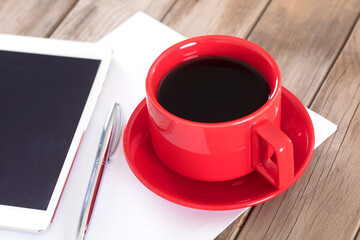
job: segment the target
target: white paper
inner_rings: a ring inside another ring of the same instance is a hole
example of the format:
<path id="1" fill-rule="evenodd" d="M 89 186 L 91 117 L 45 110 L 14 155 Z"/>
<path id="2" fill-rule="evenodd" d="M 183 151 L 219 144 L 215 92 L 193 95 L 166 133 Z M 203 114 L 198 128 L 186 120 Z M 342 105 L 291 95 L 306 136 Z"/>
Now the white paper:
<path id="1" fill-rule="evenodd" d="M 315 141 L 314 148 L 316 148 L 323 142 L 333 133 L 337 130 L 337 125 L 323 118 L 323 117 L 309 109 L 307 109 L 313 123 L 315 135 Z"/>
<path id="2" fill-rule="evenodd" d="M 99 42 L 111 46 L 114 51 L 113 59 L 109 71 L 108 76 L 96 106 L 94 113 L 79 149 L 72 171 L 70 175 L 52 225 L 48 231 L 38 234 L 18 232 L 9 230 L 0 230 L 0 239 L 14 240 L 23 239 L 49 239 L 54 240 L 75 239 L 79 216 L 85 192 L 96 153 L 102 127 L 108 112 L 115 101 L 120 103 L 124 120 L 128 119 L 136 106 L 145 96 L 145 77 L 150 66 L 157 56 L 168 47 L 184 38 L 184 37 L 143 13 L 138 13 Z M 106 165 L 95 209 L 87 235 L 86 240 L 111 239 L 169 239 L 206 240 L 214 238 L 229 224 L 242 213 L 244 209 L 225 211 L 209 211 L 193 209 L 174 204 L 154 194 L 140 183 L 128 167 L 123 153 L 121 141 L 112 159 L 112 163 Z M 311 116 L 314 122 L 316 143 L 319 144 L 335 131 L 336 126 L 312 111 Z"/>

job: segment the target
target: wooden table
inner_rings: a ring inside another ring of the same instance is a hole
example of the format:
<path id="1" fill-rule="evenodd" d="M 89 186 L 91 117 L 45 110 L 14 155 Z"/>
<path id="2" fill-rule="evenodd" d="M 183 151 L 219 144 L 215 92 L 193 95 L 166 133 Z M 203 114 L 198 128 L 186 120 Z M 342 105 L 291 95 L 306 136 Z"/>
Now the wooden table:
<path id="1" fill-rule="evenodd" d="M 138 11 L 142 11 L 155 18 L 187 37 L 208 34 L 227 34 L 249 39 L 267 50 L 277 60 L 282 73 L 283 85 L 293 92 L 305 105 L 338 125 L 338 130 L 328 140 L 315 150 L 312 160 L 307 170 L 297 183 L 284 193 L 272 200 L 254 207 L 216 238 L 219 239 L 360 239 L 359 227 L 360 223 L 360 110 L 360 0 L 195 0 L 80 0 L 0 0 L 0 33 L 89 41 L 93 42 L 98 40 Z"/>

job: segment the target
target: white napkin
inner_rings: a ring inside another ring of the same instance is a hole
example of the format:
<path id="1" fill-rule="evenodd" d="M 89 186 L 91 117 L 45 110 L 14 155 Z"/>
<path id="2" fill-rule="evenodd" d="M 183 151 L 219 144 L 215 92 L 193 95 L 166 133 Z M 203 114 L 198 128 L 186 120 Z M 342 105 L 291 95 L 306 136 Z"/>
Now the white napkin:
<path id="1" fill-rule="evenodd" d="M 120 103 L 124 120 L 128 119 L 136 106 L 145 96 L 145 78 L 150 65 L 160 53 L 168 47 L 185 38 L 176 32 L 143 13 L 139 12 L 101 40 L 100 44 L 110 45 L 114 49 L 113 58 L 108 75 L 91 120 L 80 147 L 51 228 L 46 232 L 38 234 L 26 233 L 7 230 L 0 230 L 0 239 L 32 239 L 37 240 L 44 239 L 59 240 L 75 238 L 81 206 L 96 153 L 102 127 L 108 112 L 115 101 Z M 86 238 L 88 240 L 109 239 L 169 239 L 206 240 L 214 238 L 229 224 L 245 210 L 243 209 L 224 211 L 209 211 L 193 209 L 174 204 L 154 194 L 140 183 L 128 167 L 124 155 L 121 141 L 111 163 L 106 165 L 95 209 Z M 315 129 L 316 147 L 336 130 L 336 126 L 314 112 L 310 111 L 314 124 Z"/>

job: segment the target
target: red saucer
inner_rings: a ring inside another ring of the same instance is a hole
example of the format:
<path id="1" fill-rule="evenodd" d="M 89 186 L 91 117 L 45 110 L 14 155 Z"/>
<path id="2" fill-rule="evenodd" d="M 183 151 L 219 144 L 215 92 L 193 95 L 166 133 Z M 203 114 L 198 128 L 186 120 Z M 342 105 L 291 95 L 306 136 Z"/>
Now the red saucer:
<path id="1" fill-rule="evenodd" d="M 167 168 L 157 157 L 153 150 L 148 127 L 148 115 L 145 98 L 137 107 L 132 114 L 125 129 L 123 143 L 124 147 L 124 151 L 128 164 L 135 175 L 145 186 L 158 195 L 168 200 L 181 205 L 198 209 L 217 210 L 225 210 L 243 208 L 258 204 L 274 197 L 282 193 L 285 189 L 280 190 L 275 188 L 262 177 L 259 173 L 255 172 L 240 178 L 228 181 L 218 182 L 206 182 L 193 180 L 180 175 Z M 312 122 L 305 108 L 299 100 L 287 89 L 283 88 L 282 95 L 282 129 L 290 138 L 294 144 L 295 178 L 293 184 L 303 173 L 310 162 L 314 147 L 314 131 Z"/>

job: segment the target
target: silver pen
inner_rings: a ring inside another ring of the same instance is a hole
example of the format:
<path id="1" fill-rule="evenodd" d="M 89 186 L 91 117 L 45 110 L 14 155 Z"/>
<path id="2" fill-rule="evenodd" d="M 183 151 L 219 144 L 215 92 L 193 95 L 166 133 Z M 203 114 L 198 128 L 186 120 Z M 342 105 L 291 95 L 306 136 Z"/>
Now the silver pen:
<path id="1" fill-rule="evenodd" d="M 120 109 L 119 104 L 115 103 L 105 122 L 100 140 L 96 157 L 93 167 L 89 182 L 85 196 L 80 216 L 79 223 L 77 231 L 77 240 L 83 240 L 89 225 L 100 183 L 105 164 L 107 160 L 109 161 L 111 155 L 114 151 L 116 147 L 120 137 L 121 133 L 121 122 Z"/>

